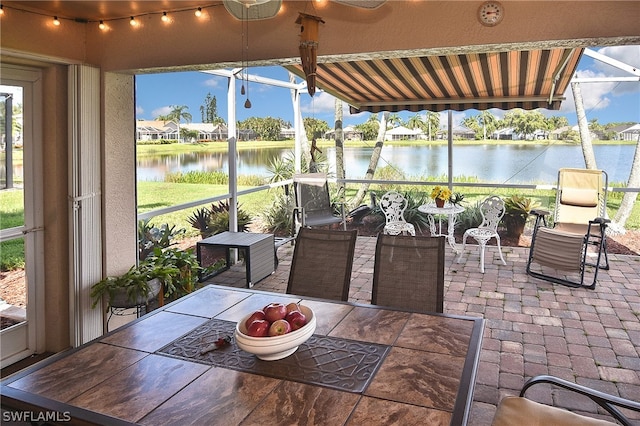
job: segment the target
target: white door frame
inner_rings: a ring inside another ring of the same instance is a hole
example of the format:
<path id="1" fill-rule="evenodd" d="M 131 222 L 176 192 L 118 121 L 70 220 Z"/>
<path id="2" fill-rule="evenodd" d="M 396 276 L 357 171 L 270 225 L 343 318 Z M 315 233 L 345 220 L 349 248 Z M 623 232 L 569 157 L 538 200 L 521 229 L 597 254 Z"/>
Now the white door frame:
<path id="1" fill-rule="evenodd" d="M 2 342 L 2 366 L 9 365 L 34 353 L 44 352 L 45 342 L 44 311 L 45 307 L 44 292 L 44 236 L 42 168 L 43 164 L 42 100 L 42 75 L 38 68 L 1 64 L 1 81 L 2 85 L 19 86 L 23 88 L 23 160 L 24 186 L 24 226 L 8 229 L 0 232 L 1 239 L 6 240 L 24 236 L 25 254 L 25 277 L 27 289 L 27 321 L 16 326 L 3 330 L 0 334 Z"/>

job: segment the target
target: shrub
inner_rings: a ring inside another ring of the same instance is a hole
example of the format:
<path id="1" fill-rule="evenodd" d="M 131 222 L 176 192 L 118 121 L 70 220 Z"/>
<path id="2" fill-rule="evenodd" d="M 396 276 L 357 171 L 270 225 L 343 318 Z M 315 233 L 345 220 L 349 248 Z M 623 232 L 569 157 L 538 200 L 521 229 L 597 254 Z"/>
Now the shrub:
<path id="1" fill-rule="evenodd" d="M 176 229 L 176 225 L 163 224 L 159 228 L 150 223 L 149 220 L 140 220 L 138 223 L 138 238 L 139 260 L 143 260 L 152 252 L 157 248 L 166 248 L 175 243 L 172 240 L 186 232 L 185 228 Z"/>
<path id="2" fill-rule="evenodd" d="M 270 207 L 260 214 L 260 218 L 262 219 L 264 226 L 267 231 L 276 235 L 289 235 L 292 228 L 292 212 L 294 208 L 292 198 L 280 193 L 275 198 Z"/>
<path id="3" fill-rule="evenodd" d="M 220 201 L 217 203 L 213 203 L 210 209 L 202 208 L 195 211 L 187 220 L 194 228 L 198 229 L 202 238 L 206 238 L 213 235 L 229 230 L 229 205 L 228 201 Z M 237 232 L 245 232 L 251 222 L 250 216 L 238 205 L 237 212 Z"/>

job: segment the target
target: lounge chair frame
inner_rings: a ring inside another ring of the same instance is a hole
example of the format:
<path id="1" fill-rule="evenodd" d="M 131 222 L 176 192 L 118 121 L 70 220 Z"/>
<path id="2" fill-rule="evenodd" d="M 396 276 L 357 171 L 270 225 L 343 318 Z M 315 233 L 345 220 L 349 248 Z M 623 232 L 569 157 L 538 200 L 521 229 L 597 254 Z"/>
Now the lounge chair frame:
<path id="1" fill-rule="evenodd" d="M 555 283 L 575 288 L 580 287 L 595 289 L 599 269 L 608 270 L 610 266 L 607 253 L 606 228 L 610 220 L 606 218 L 606 205 L 608 178 L 606 172 L 599 170 L 563 168 L 559 170 L 554 219 L 554 227 L 547 225 L 548 210 L 536 209 L 530 213 L 536 217 L 526 270 L 528 275 Z M 578 280 L 556 274 L 534 271 L 531 267 L 534 263 L 558 271 L 563 270 L 578 274 Z M 593 279 L 589 284 L 585 284 L 585 274 L 587 265 L 594 268 Z M 596 262 L 588 262 L 588 246 L 596 246 Z"/>

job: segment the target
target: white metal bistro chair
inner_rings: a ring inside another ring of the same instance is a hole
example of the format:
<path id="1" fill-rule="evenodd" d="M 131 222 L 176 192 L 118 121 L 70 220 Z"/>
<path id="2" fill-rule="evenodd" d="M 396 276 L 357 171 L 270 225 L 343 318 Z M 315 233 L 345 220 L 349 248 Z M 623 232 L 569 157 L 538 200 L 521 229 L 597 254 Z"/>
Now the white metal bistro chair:
<path id="1" fill-rule="evenodd" d="M 484 257 L 486 244 L 492 238 L 496 239 L 498 251 L 502 263 L 506 265 L 501 249 L 501 244 L 500 237 L 497 231 L 497 227 L 505 212 L 504 201 L 499 197 L 494 195 L 486 198 L 480 205 L 480 212 L 482 216 L 482 223 L 476 228 L 471 228 L 466 230 L 463 236 L 463 244 L 456 263 L 460 263 L 462 254 L 465 250 L 467 237 L 471 237 L 477 241 L 479 245 L 480 259 L 480 268 L 482 273 L 484 273 Z"/>
<path id="2" fill-rule="evenodd" d="M 415 228 L 413 224 L 407 222 L 404 217 L 404 211 L 406 210 L 408 203 L 405 197 L 396 191 L 389 191 L 382 196 L 379 202 L 379 206 L 385 216 L 386 222 L 383 231 L 384 234 L 391 235 L 408 235 L 415 236 Z"/>

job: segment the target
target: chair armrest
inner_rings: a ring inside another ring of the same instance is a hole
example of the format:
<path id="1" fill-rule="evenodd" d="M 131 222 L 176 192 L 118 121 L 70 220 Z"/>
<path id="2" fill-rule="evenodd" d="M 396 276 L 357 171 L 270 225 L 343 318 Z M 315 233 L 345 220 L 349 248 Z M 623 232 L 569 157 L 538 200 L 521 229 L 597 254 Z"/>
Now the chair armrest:
<path id="1" fill-rule="evenodd" d="M 610 413 L 613 417 L 624 425 L 633 425 L 616 407 L 620 407 L 634 411 L 640 412 L 640 403 L 605 393 L 571 382 L 553 376 L 545 375 L 541 375 L 530 378 L 524 385 L 519 395 L 523 397 L 527 389 L 536 384 L 543 383 L 548 383 L 583 395 L 588 397 Z"/>
<path id="2" fill-rule="evenodd" d="M 607 218 L 598 217 L 590 221 L 591 223 L 600 224 L 606 224 L 611 223 L 611 220 Z"/>
<path id="3" fill-rule="evenodd" d="M 547 210 L 541 209 L 532 209 L 530 213 L 531 215 L 540 216 L 546 216 L 550 214 L 551 213 Z"/>

